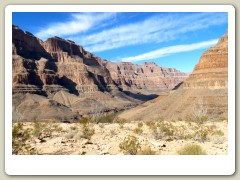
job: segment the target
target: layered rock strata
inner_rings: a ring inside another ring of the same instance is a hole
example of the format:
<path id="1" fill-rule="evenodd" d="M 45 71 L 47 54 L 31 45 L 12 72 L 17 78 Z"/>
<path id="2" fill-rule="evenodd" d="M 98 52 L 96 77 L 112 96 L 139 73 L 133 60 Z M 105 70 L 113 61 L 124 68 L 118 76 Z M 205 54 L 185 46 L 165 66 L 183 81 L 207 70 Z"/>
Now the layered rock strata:
<path id="1" fill-rule="evenodd" d="M 146 62 L 141 65 L 138 65 L 128 62 L 112 63 L 114 62 L 105 61 L 105 65 L 109 71 L 114 82 L 116 84 L 121 88 L 124 90 L 138 89 L 139 91 L 144 90 L 151 92 L 166 92 L 172 89 L 181 82 L 188 77 L 188 74 L 179 71 L 174 68 L 166 68 L 157 66 L 157 64 L 153 62 Z"/>
<path id="2" fill-rule="evenodd" d="M 43 41 L 39 39 L 29 32 L 24 31 L 13 24 L 12 31 L 13 36 L 12 43 L 12 64 L 13 104 L 15 111 L 14 120 L 18 119 L 16 113 L 21 114 L 20 120 L 33 119 L 37 118 L 27 109 L 29 108 L 42 115 L 36 116 L 41 120 L 54 118 L 53 119 L 64 120 L 56 115 L 57 110 L 72 114 L 71 120 L 76 119 L 81 116 L 90 115 L 96 113 L 101 114 L 115 112 L 135 106 L 147 100 L 154 98 L 163 91 L 168 91 L 182 81 L 187 75 L 175 69 L 158 67 L 155 63 L 145 63 L 140 66 L 127 63 L 113 63 L 109 61 L 105 61 L 91 53 L 87 51 L 81 46 L 70 40 L 66 40 L 56 36 Z M 46 102 L 50 112 L 55 112 L 44 116 L 45 109 L 42 105 Z M 153 95 L 149 93 L 154 91 L 157 93 Z M 34 100 L 30 102 L 31 97 Z"/>

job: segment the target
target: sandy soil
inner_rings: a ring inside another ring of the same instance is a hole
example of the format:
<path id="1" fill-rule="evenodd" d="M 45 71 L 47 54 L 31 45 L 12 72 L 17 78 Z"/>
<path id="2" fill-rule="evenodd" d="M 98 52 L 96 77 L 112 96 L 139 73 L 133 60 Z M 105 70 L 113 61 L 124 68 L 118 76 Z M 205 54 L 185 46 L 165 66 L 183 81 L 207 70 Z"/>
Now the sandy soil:
<path id="1" fill-rule="evenodd" d="M 23 123 L 23 129 L 28 129 L 31 135 L 31 137 L 27 140 L 27 144 L 31 146 L 31 150 L 37 151 L 37 154 L 76 155 L 121 155 L 125 153 L 119 148 L 119 144 L 124 141 L 125 138 L 129 136 L 135 136 L 140 144 L 142 150 L 148 147 L 156 154 L 163 155 L 176 155 L 178 151 L 187 144 L 198 144 L 205 150 L 207 155 L 226 155 L 228 150 L 228 142 L 227 121 L 210 122 L 207 122 L 203 124 L 198 124 L 194 122 L 176 121 L 178 122 L 158 122 L 154 123 L 144 122 L 114 123 L 109 124 L 105 123 L 97 124 L 89 123 L 85 125 L 78 123 L 67 124 L 65 123 L 31 123 L 29 122 Z M 92 136 L 87 134 L 93 130 Z M 28 152 L 23 153 L 28 155 Z"/>

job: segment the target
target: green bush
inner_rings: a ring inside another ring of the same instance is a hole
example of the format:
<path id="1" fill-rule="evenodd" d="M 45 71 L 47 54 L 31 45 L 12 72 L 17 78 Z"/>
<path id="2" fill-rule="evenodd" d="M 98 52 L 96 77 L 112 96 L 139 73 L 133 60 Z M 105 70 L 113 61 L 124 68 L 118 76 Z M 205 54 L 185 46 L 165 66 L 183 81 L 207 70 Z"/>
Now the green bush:
<path id="1" fill-rule="evenodd" d="M 151 129 L 155 127 L 155 122 L 151 121 L 146 121 L 145 124 Z"/>
<path id="2" fill-rule="evenodd" d="M 137 134 L 142 134 L 143 130 L 140 128 L 136 128 L 132 131 Z"/>
<path id="3" fill-rule="evenodd" d="M 141 149 L 140 144 L 136 137 L 134 136 L 128 136 L 128 137 L 124 139 L 124 141 L 119 144 L 119 148 L 125 153 L 123 154 L 136 155 L 138 151 L 139 150 Z"/>
<path id="4" fill-rule="evenodd" d="M 224 132 L 221 130 L 217 130 L 213 132 L 213 135 L 224 136 Z"/>
<path id="5" fill-rule="evenodd" d="M 85 117 L 83 119 L 82 117 L 79 121 L 79 123 L 83 124 L 87 124 L 90 123 L 90 119 Z"/>
<path id="6" fill-rule="evenodd" d="M 31 131 L 28 129 L 24 129 L 22 123 L 16 123 L 18 124 L 14 124 L 12 128 L 12 154 L 19 155 L 17 154 L 23 155 L 27 154 L 30 155 L 37 154 L 37 153 L 36 149 L 32 148 L 30 144 L 27 143 L 27 142 L 31 137 Z"/>
<path id="7" fill-rule="evenodd" d="M 93 135 L 94 135 L 95 131 L 93 128 L 89 128 L 86 124 L 85 126 L 84 124 L 82 133 L 81 138 L 84 138 L 90 140 Z"/>
<path id="8" fill-rule="evenodd" d="M 208 121 L 208 116 L 204 115 L 200 116 L 196 116 L 195 118 L 195 122 L 200 125 L 201 125 Z"/>
<path id="9" fill-rule="evenodd" d="M 178 151 L 176 152 L 180 155 L 206 155 L 206 153 L 202 148 L 200 145 L 194 144 L 188 144 L 186 145 L 181 149 Z"/>
<path id="10" fill-rule="evenodd" d="M 105 116 L 101 116 L 98 120 L 99 123 L 113 123 L 114 120 L 117 114 L 118 113 L 114 113 L 114 114 L 107 115 Z"/>

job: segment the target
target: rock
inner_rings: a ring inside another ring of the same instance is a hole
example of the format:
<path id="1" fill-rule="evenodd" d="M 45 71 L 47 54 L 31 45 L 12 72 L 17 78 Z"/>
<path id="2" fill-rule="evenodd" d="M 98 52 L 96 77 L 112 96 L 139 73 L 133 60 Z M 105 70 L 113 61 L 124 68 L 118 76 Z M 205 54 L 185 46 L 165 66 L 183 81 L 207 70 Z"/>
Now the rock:
<path id="1" fill-rule="evenodd" d="M 79 120 L 82 116 L 105 115 L 134 107 L 148 100 L 155 98 L 163 92 L 169 91 L 187 77 L 187 74 L 181 72 L 175 69 L 159 67 L 154 63 L 145 63 L 140 66 L 129 63 L 112 63 L 102 59 L 87 51 L 81 46 L 70 40 L 66 40 L 56 36 L 48 39 L 44 42 L 29 32 L 25 32 L 13 24 L 12 29 L 13 38 L 12 41 L 12 52 L 13 56 L 12 61 L 13 70 L 12 74 L 13 88 L 13 121 L 32 121 L 36 120 L 43 121 L 51 119 L 63 122 L 73 122 Z"/>
<path id="2" fill-rule="evenodd" d="M 220 38 L 216 46 L 214 46 L 205 51 L 201 57 L 199 62 L 195 67 L 193 73 L 188 77 L 184 83 L 184 87 L 185 89 L 190 88 L 201 88 L 222 89 L 227 89 L 228 87 L 228 80 L 227 82 L 228 74 L 228 34 L 226 34 Z"/>
<path id="3" fill-rule="evenodd" d="M 114 82 L 116 84 L 124 90 L 128 91 L 132 89 L 137 89 L 139 92 L 136 93 L 140 95 L 143 90 L 151 92 L 167 92 L 172 89 L 177 85 L 187 78 L 189 74 L 188 73 L 184 73 L 179 71 L 174 68 L 169 68 L 159 67 L 156 63 L 152 62 L 145 62 L 141 65 L 134 64 L 129 62 L 125 62 L 115 63 L 108 61 L 104 61 L 104 63 L 106 67 L 109 71 Z"/>

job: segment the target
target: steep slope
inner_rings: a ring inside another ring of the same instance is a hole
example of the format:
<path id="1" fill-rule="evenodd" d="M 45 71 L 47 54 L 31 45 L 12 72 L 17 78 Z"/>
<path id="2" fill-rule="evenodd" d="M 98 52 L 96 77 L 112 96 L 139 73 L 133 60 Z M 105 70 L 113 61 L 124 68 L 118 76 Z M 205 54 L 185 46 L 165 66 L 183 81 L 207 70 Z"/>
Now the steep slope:
<path id="1" fill-rule="evenodd" d="M 212 47 L 205 51 L 201 57 L 199 63 L 195 67 L 193 72 L 184 82 L 178 89 L 170 92 L 169 95 L 160 97 L 121 114 L 118 118 L 123 118 L 129 120 L 156 120 L 160 117 L 164 117 L 165 119 L 172 120 L 182 119 L 196 115 L 207 115 L 211 118 L 214 119 L 222 117 L 227 117 L 228 107 L 228 35 L 226 34 L 220 38 L 216 46 Z"/>

